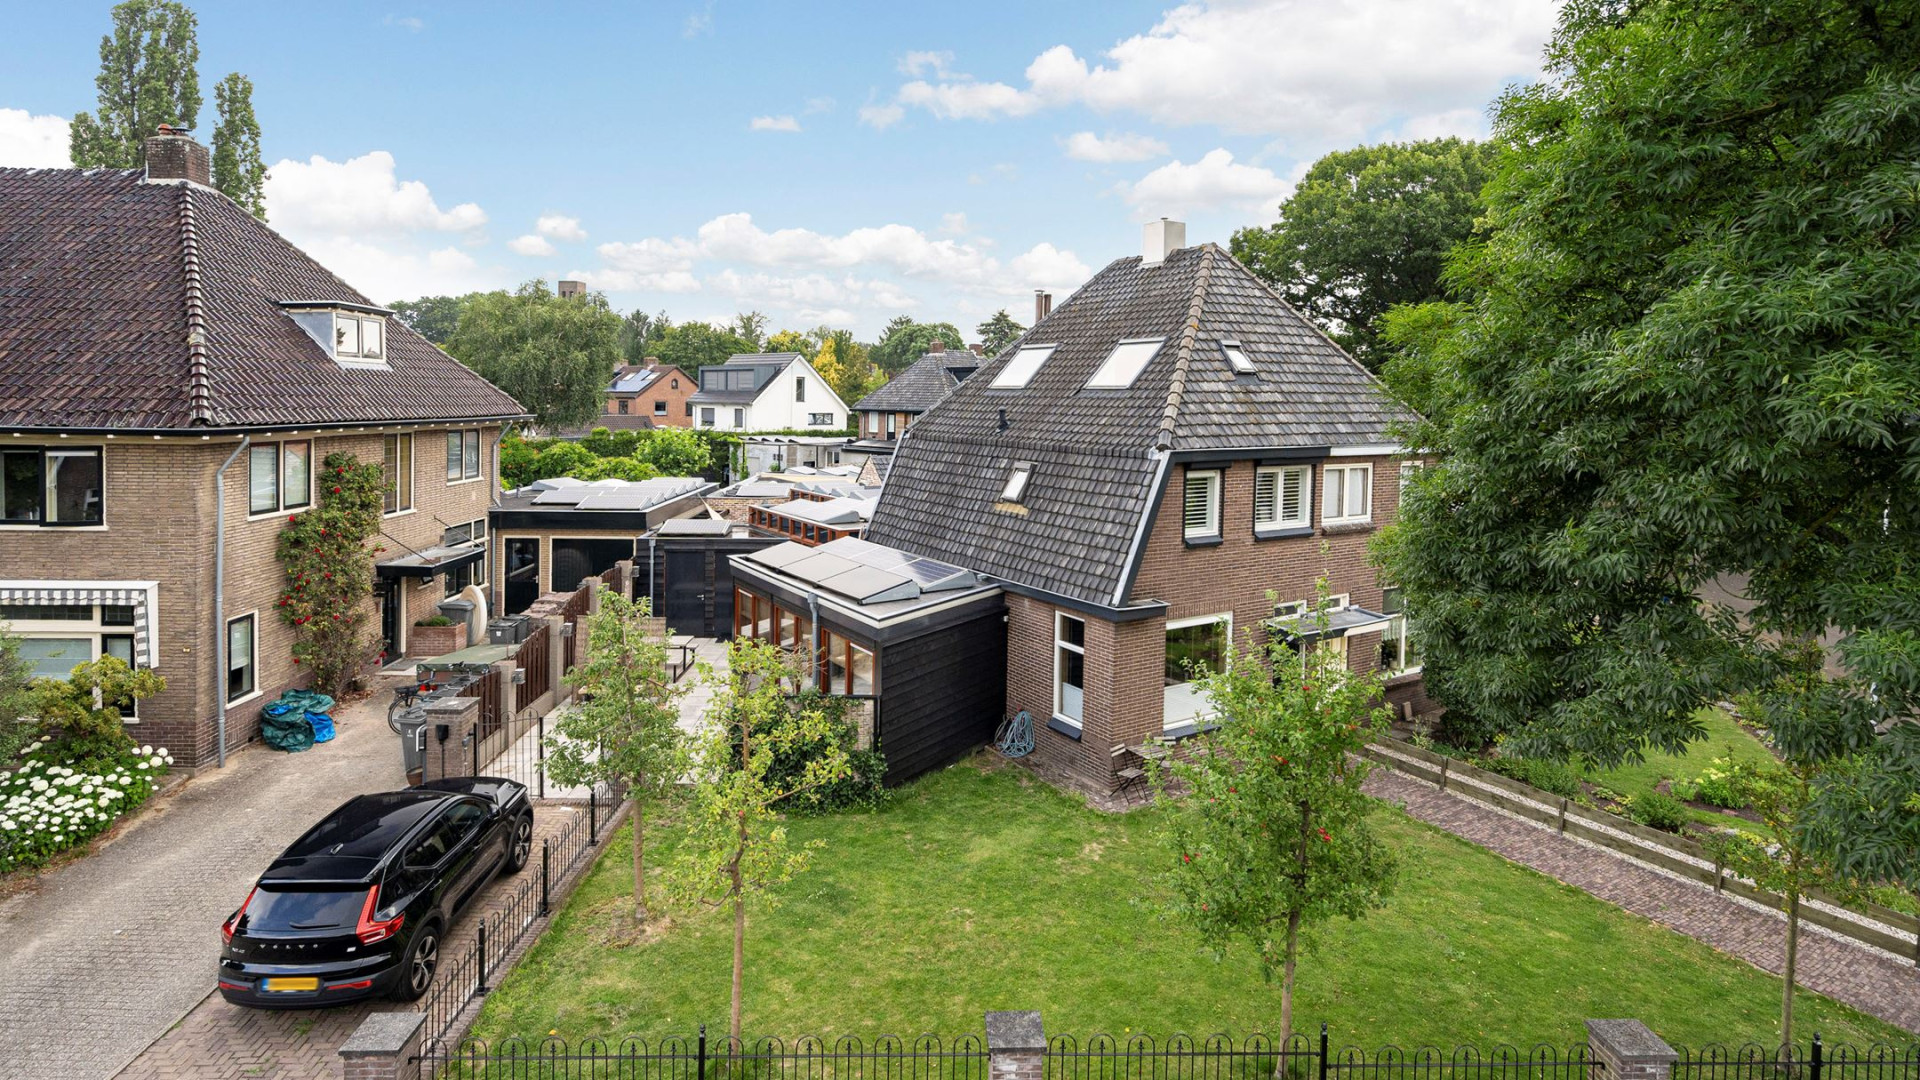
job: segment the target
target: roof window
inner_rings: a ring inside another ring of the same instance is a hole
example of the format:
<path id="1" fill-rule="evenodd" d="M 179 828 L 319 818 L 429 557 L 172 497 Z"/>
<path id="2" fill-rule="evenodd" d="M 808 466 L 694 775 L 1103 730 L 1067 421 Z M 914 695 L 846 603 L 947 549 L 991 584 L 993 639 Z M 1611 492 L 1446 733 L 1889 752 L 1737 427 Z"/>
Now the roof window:
<path id="1" fill-rule="evenodd" d="M 1234 340 L 1225 340 L 1221 342 L 1227 360 L 1235 373 L 1240 374 L 1255 374 L 1257 369 L 1238 341 Z"/>
<path id="2" fill-rule="evenodd" d="M 1164 344 L 1165 337 L 1124 340 L 1117 344 L 1106 359 L 1085 385 L 1087 389 L 1124 389 L 1130 387 Z"/>
<path id="3" fill-rule="evenodd" d="M 1056 349 L 1057 345 L 1039 345 L 1020 348 L 1002 368 L 990 384 L 990 388 L 1003 389 L 1015 389 L 1024 388 Z"/>
<path id="4" fill-rule="evenodd" d="M 1017 462 L 1013 467 L 1006 481 L 1000 496 L 1003 502 L 1021 502 L 1032 473 L 1032 464 L 1027 462 Z"/>

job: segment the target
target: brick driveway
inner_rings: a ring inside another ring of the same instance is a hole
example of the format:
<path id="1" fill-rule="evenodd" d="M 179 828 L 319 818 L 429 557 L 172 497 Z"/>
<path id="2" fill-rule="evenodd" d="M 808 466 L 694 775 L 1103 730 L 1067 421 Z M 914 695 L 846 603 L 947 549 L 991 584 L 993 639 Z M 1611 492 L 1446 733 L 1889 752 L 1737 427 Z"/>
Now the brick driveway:
<path id="1" fill-rule="evenodd" d="M 245 894 L 266 861 L 326 812 L 353 794 L 404 786 L 396 738 L 385 725 L 384 703 L 391 695 L 376 692 L 370 699 L 337 712 L 338 739 L 295 755 L 255 747 L 230 757 L 226 769 L 207 771 L 156 803 L 96 853 L 42 875 L 31 888 L 0 903 L 0 1078 L 110 1078 L 205 997 L 212 989 L 220 923 Z"/>
<path id="2" fill-rule="evenodd" d="M 413 1008 L 383 1000 L 322 1010 L 264 1011 L 234 1007 L 212 993 L 118 1075 L 123 1080 L 336 1080 L 344 1074 L 336 1051 L 368 1013 Z M 442 950 L 443 969 L 455 964 L 471 950 L 480 913 L 491 911 L 511 898 L 521 878 L 497 878 L 475 907 L 457 921 Z M 548 803 L 536 806 L 535 856 L 526 874 L 538 875 L 539 840 L 561 832 L 574 817 L 586 815 L 585 806 Z"/>

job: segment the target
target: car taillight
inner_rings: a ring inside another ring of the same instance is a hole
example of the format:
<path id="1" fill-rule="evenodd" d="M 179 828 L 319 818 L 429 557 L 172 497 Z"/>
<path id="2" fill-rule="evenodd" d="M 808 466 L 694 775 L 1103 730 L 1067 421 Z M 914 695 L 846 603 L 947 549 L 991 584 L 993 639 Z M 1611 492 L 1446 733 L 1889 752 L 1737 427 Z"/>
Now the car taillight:
<path id="1" fill-rule="evenodd" d="M 404 919 L 404 912 L 386 920 L 377 920 L 373 917 L 378 904 L 379 886 L 375 885 L 369 891 L 356 927 L 356 934 L 363 944 L 373 944 L 391 937 L 399 931 Z"/>
<path id="2" fill-rule="evenodd" d="M 222 924 L 223 942 L 230 943 L 239 922 L 257 891 L 257 887 L 251 889 L 247 897 L 236 911 Z"/>

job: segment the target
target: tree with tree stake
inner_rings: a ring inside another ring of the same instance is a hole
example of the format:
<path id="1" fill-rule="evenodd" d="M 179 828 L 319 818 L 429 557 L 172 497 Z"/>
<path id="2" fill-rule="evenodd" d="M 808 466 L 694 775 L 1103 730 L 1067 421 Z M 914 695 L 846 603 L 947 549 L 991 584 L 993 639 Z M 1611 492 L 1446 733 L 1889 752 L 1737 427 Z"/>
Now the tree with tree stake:
<path id="1" fill-rule="evenodd" d="M 780 821 L 780 808 L 798 796 L 838 781 L 851 772 L 849 759 L 838 743 L 839 722 L 826 712 L 789 696 L 787 689 L 799 676 L 779 648 L 752 640 L 736 640 L 729 650 L 729 671 L 708 708 L 691 763 L 693 790 L 685 831 L 670 878 L 673 893 L 684 901 L 731 909 L 733 921 L 730 1033 L 737 1044 L 741 1034 L 747 905 L 751 902 L 778 903 L 775 890 L 806 868 L 821 839 L 793 848 Z M 820 750 L 799 773 L 779 782 L 771 778 L 777 757 L 810 744 Z"/>
<path id="2" fill-rule="evenodd" d="M 1292 1035 L 1295 974 L 1302 932 L 1336 915 L 1356 919 L 1383 903 L 1396 878 L 1396 860 L 1366 824 L 1375 802 L 1360 791 L 1369 767 L 1359 753 L 1389 722 L 1378 679 L 1348 671 L 1344 653 L 1315 645 L 1327 624 L 1323 581 L 1319 609 L 1305 619 L 1307 643 L 1276 630 L 1264 650 L 1253 645 L 1250 631 L 1244 650 L 1227 643 L 1226 671 L 1193 672 L 1221 726 L 1202 740 L 1187 760 L 1148 762 L 1157 797 L 1170 803 L 1169 835 L 1175 854 L 1172 910 L 1221 955 L 1237 940 L 1253 945 L 1266 980 L 1281 975 L 1280 1043 Z"/>
<path id="3" fill-rule="evenodd" d="M 650 604 L 646 599 L 633 600 L 602 588 L 596 590 L 598 610 L 580 622 L 586 633 L 584 656 L 565 679 L 582 693 L 573 706 L 561 713 L 547 742 L 548 777 L 565 786 L 590 786 L 604 781 L 624 788 L 631 807 L 634 832 L 633 866 L 635 922 L 644 924 L 648 917 L 644 856 L 647 805 L 668 795 L 680 774 L 679 701 L 686 691 L 676 686 L 669 670 L 666 641 L 649 630 Z"/>

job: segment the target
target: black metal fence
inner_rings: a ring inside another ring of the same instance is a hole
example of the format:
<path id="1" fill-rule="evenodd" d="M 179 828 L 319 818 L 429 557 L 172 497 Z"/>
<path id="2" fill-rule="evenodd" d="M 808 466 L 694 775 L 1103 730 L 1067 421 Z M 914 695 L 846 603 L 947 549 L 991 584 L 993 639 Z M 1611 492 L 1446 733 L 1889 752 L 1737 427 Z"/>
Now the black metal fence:
<path id="1" fill-rule="evenodd" d="M 508 1040 L 492 1045 L 468 1039 L 453 1047 L 436 1040 L 425 1045 L 421 1076 L 481 1080 L 761 1080 L 988 1080 L 988 1058 L 980 1037 L 970 1035 L 948 1042 L 927 1034 L 911 1040 L 885 1035 L 869 1044 L 849 1035 L 830 1042 L 807 1036 L 788 1043 L 774 1038 L 744 1043 L 722 1038 L 709 1041 L 703 1028 L 697 1038 L 668 1038 L 655 1043 L 635 1038 L 612 1042 L 592 1038 L 573 1045 L 562 1039 Z"/>
<path id="2" fill-rule="evenodd" d="M 1458 1047 L 1448 1052 L 1434 1047 L 1403 1048 L 1388 1046 L 1371 1052 L 1355 1047 L 1331 1047 L 1325 1024 L 1316 1038 L 1298 1033 L 1281 1045 L 1258 1033 L 1237 1041 L 1222 1034 L 1200 1040 L 1181 1034 L 1161 1041 L 1147 1035 L 1131 1035 L 1123 1041 L 1097 1034 L 1083 1045 L 1070 1035 L 1051 1038 L 1044 1066 L 1046 1080 L 1265 1080 L 1276 1077 L 1328 1080 L 1351 1077 L 1361 1080 L 1598 1080 L 1599 1064 L 1584 1045 L 1563 1048 L 1542 1044 L 1527 1050 L 1505 1045 L 1490 1048 Z"/>
<path id="3" fill-rule="evenodd" d="M 1770 1048 L 1750 1043 L 1735 1047 L 1713 1044 L 1695 1049 L 1676 1048 L 1680 1055 L 1672 1070 L 1672 1080 L 1920 1080 L 1920 1044 L 1901 1046 L 1876 1044 L 1862 1049 L 1845 1044 L 1826 1044 L 1817 1033 L 1809 1045 Z"/>
<path id="4" fill-rule="evenodd" d="M 469 1003 L 495 986 L 509 954 L 540 921 L 551 915 L 560 883 L 586 858 L 604 836 L 604 826 L 624 796 L 618 789 L 602 784 L 592 790 L 585 813 L 574 816 L 560 832 L 542 839 L 525 872 L 514 881 L 512 894 L 479 918 L 474 942 L 455 963 L 441 962 L 431 990 L 418 1007 L 428 1018 L 424 1030 L 431 1037 L 444 1037 Z"/>

